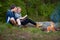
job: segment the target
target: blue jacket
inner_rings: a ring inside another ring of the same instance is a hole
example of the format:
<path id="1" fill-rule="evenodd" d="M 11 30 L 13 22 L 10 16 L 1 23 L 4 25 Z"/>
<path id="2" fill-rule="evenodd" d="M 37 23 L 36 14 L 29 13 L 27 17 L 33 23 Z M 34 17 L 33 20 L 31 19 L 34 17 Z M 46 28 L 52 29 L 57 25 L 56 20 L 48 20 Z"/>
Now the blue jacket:
<path id="1" fill-rule="evenodd" d="M 9 23 L 9 19 L 13 17 L 14 18 L 15 18 L 15 14 L 10 10 L 8 10 L 6 16 L 6 22 Z"/>

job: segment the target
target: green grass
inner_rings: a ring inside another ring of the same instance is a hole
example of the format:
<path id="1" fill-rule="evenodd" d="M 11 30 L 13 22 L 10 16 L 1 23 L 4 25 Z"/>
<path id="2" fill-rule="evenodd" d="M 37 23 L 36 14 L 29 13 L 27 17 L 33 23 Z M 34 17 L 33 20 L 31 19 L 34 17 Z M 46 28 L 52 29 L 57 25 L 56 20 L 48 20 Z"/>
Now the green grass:
<path id="1" fill-rule="evenodd" d="M 60 40 L 60 32 L 59 31 L 47 33 L 48 32 L 41 31 L 41 29 L 35 28 L 33 27 L 21 28 L 14 26 L 13 26 L 9 24 L 3 23 L 5 24 L 1 23 L 0 24 L 0 39 L 3 40 Z"/>

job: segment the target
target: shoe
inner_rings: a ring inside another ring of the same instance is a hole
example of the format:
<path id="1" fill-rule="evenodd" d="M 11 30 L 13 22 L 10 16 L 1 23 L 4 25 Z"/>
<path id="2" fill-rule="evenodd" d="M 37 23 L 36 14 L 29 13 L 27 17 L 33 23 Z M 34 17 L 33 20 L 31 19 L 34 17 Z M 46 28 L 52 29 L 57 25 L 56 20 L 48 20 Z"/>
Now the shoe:
<path id="1" fill-rule="evenodd" d="M 36 23 L 36 26 L 37 28 L 42 27 L 42 24 Z"/>

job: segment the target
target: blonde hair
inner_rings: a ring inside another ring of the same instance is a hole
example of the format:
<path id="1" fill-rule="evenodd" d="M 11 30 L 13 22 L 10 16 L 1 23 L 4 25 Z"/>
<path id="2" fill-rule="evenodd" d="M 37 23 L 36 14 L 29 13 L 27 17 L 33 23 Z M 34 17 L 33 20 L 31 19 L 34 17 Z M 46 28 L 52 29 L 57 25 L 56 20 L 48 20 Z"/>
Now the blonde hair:
<path id="1" fill-rule="evenodd" d="M 21 7 L 17 7 L 18 12 L 21 12 Z"/>
<path id="2" fill-rule="evenodd" d="M 21 7 L 18 7 L 16 8 L 21 10 Z"/>

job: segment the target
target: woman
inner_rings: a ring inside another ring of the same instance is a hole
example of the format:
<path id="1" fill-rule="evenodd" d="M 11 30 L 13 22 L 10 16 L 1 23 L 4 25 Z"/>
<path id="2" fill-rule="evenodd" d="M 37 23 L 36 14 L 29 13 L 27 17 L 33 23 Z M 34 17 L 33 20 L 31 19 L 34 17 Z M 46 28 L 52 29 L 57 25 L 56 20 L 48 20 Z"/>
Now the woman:
<path id="1" fill-rule="evenodd" d="M 23 18 L 21 15 L 21 8 L 19 7 L 17 7 L 17 13 L 15 13 L 15 17 L 17 21 L 18 24 L 21 25 L 25 25 L 29 23 L 30 23 L 38 27 L 38 24 L 27 17 L 27 16 L 26 14 Z M 20 13 L 20 14 L 19 15 L 19 13 Z"/>

